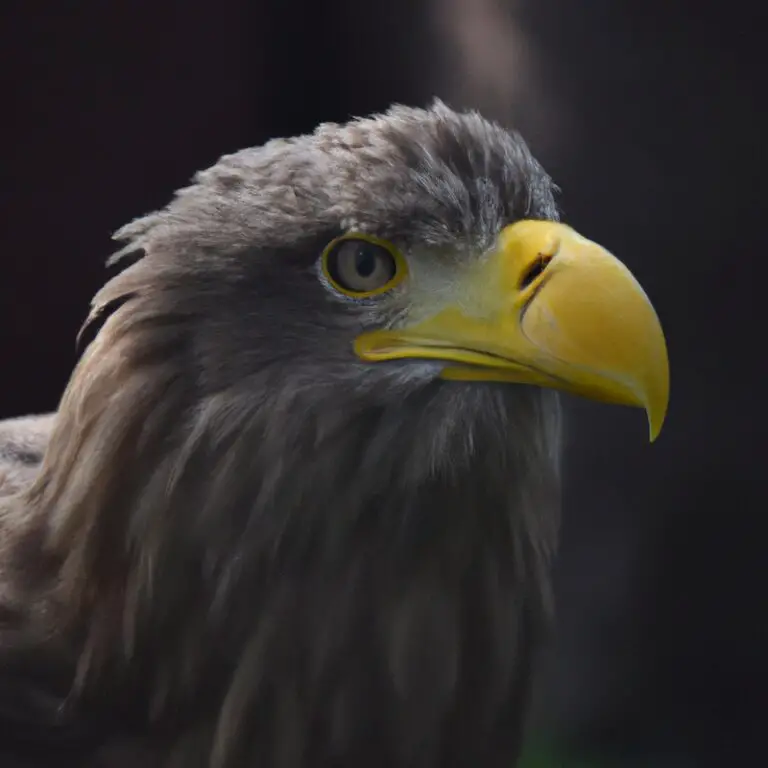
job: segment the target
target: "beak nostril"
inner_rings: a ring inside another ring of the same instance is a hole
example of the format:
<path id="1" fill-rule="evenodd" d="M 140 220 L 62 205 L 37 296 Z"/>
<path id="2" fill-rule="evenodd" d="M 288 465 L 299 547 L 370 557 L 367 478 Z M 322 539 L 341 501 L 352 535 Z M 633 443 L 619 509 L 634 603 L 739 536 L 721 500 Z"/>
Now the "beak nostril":
<path id="1" fill-rule="evenodd" d="M 552 259 L 552 255 L 538 254 L 535 260 L 529 266 L 523 274 L 521 278 L 519 286 L 521 290 L 526 288 L 532 284 L 544 271 Z"/>

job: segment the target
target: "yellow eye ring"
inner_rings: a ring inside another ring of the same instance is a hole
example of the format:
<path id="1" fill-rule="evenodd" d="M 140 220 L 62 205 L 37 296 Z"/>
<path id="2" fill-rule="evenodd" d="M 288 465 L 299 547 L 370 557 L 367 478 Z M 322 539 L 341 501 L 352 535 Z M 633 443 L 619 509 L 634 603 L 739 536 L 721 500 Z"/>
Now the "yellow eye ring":
<path id="1" fill-rule="evenodd" d="M 393 244 L 371 235 L 356 233 L 347 233 L 331 241 L 325 248 L 321 257 L 321 264 L 323 275 L 335 290 L 349 297 L 363 299 L 379 295 L 389 291 L 401 282 L 408 274 L 407 262 L 400 252 Z"/>

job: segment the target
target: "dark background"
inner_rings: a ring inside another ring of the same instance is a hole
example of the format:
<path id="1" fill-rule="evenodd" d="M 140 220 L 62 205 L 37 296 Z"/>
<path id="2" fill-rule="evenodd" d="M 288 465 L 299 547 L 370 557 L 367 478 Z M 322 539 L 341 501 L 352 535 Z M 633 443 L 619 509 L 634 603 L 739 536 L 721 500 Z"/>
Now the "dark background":
<path id="1" fill-rule="evenodd" d="M 520 129 L 563 189 L 562 204 L 567 221 L 626 260 L 656 304 L 668 337 L 672 368 L 672 398 L 668 422 L 659 442 L 649 447 L 641 413 L 569 400 L 566 511 L 557 573 L 560 622 L 557 640 L 543 668 L 536 728 L 574 752 L 621 756 L 621 764 L 729 766 L 768 764 L 762 745 L 766 721 L 768 562 L 765 552 L 765 280 L 768 239 L 766 82 L 761 75 L 768 13 L 735 0 L 727 4 L 674 0 L 429 0 L 335 0 L 40 3 L 5 0 L 0 9 L 0 109 L 2 132 L 0 244 L 0 417 L 54 409 L 74 361 L 74 339 L 92 295 L 102 282 L 111 232 L 129 219 L 165 204 L 172 192 L 221 155 L 275 136 L 310 131 L 317 123 L 385 109 L 392 101 L 421 105 L 437 95 L 457 107 L 471 106 Z"/>

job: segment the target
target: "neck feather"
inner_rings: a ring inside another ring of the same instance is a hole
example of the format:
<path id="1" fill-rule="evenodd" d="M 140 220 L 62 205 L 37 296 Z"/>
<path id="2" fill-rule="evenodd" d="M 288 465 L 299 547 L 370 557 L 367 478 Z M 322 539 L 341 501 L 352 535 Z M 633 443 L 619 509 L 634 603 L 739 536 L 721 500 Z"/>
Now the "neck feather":
<path id="1" fill-rule="evenodd" d="M 403 749 L 415 749 L 416 726 L 428 735 L 462 706 L 459 693 L 479 684 L 466 677 L 466 664 L 478 651 L 485 659 L 480 675 L 487 707 L 499 706 L 516 674 L 512 660 L 524 639 L 523 615 L 547 615 L 547 568 L 557 528 L 557 405 L 548 394 L 522 388 L 470 387 L 432 381 L 398 402 L 337 397 L 331 388 L 278 386 L 278 381 L 249 382 L 249 389 L 191 398 L 189 381 L 178 376 L 179 339 L 170 331 L 130 359 L 119 348 L 87 352 L 66 393 L 40 478 L 25 499 L 29 524 L 55 570 L 48 613 L 76 637 L 78 685 L 86 697 L 99 695 L 106 679 L 128 691 L 148 717 L 207 722 L 208 745 L 221 765 L 263 749 L 286 749 L 279 729 L 292 722 L 300 750 L 318 738 L 311 696 L 329 699 L 321 751 L 355 753 L 354 739 L 375 724 L 357 723 L 362 696 L 379 695 L 382 708 L 409 713 L 412 722 L 379 723 L 403 732 Z M 263 722 L 263 740 L 249 731 L 248 722 Z M 264 706 L 274 709 L 274 718 L 257 716 Z"/>

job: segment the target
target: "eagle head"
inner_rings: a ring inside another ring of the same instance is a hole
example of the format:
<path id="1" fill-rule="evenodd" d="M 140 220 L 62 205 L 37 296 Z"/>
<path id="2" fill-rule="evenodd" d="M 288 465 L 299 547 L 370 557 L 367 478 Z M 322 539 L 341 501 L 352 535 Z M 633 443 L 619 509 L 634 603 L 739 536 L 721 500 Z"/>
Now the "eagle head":
<path id="1" fill-rule="evenodd" d="M 225 156 L 160 211 L 138 219 L 116 233 L 126 244 L 118 259 L 136 258 L 98 293 L 87 329 L 91 336 L 62 400 L 42 472 L 26 497 L 49 572 L 45 612 L 71 648 L 82 698 L 106 707 L 117 689 L 141 722 L 162 722 L 188 756 L 206 754 L 219 766 L 260 758 L 259 765 L 492 765 L 490 753 L 514 757 L 530 644 L 547 613 L 547 568 L 556 535 L 558 486 L 558 390 L 646 409 L 653 439 L 664 420 L 669 384 L 664 336 L 648 298 L 622 262 L 559 221 L 552 182 L 518 135 L 473 113 L 459 114 L 437 101 L 429 109 L 392 108 L 388 112 Z"/>

